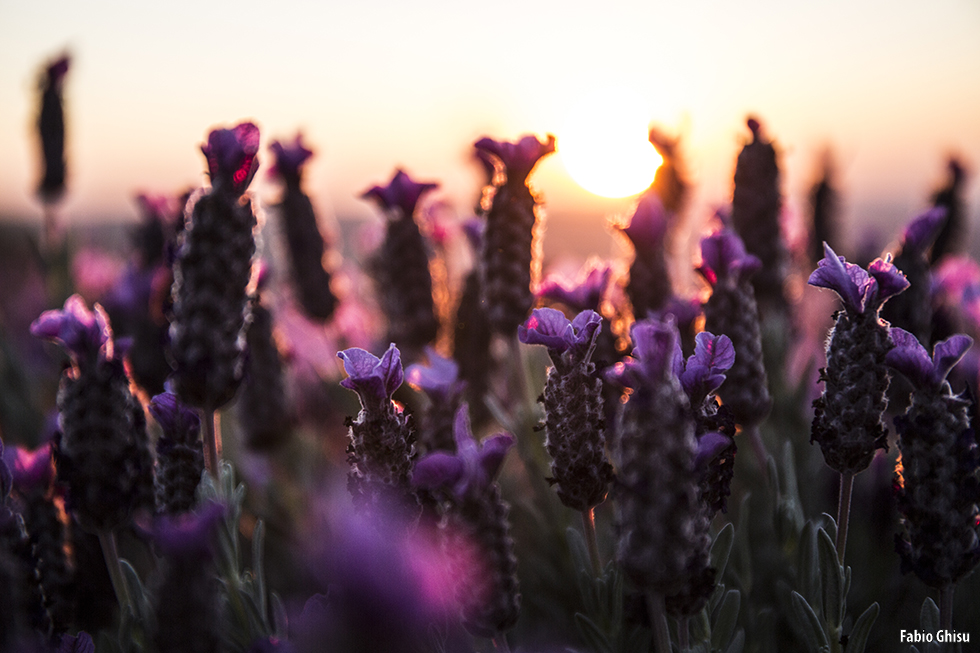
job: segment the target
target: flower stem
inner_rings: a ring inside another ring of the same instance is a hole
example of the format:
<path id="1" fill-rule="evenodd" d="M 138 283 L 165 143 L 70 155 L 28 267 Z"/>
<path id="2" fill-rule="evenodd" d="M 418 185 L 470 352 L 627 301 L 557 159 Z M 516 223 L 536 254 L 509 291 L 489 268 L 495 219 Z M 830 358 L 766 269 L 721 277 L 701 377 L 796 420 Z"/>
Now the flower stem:
<path id="1" fill-rule="evenodd" d="M 656 653 L 671 653 L 671 647 L 670 638 L 665 608 L 664 596 L 658 592 L 648 591 L 647 596 L 650 621 L 654 632 L 654 649 Z"/>
<path id="2" fill-rule="evenodd" d="M 940 625 L 943 630 L 952 630 L 953 596 L 955 587 L 955 583 L 950 583 L 941 588 L 939 597 Z"/>
<path id="3" fill-rule="evenodd" d="M 602 572 L 601 560 L 599 554 L 595 526 L 594 507 L 582 511 L 582 516 L 586 542 L 587 544 L 594 575 L 597 579 L 601 576 Z"/>
<path id="4" fill-rule="evenodd" d="M 213 408 L 206 407 L 202 409 L 202 421 L 205 429 L 204 436 L 204 444 L 205 466 L 214 479 L 218 480 L 220 469 L 221 441 L 219 416 Z"/>
<path id="5" fill-rule="evenodd" d="M 98 535 L 112 585 L 121 611 L 127 611 L 135 614 L 132 601 L 121 565 L 115 536 L 113 531 L 100 531 Z"/>
<path id="6" fill-rule="evenodd" d="M 840 473 L 840 485 L 839 502 L 837 518 L 837 538 L 836 545 L 839 564 L 843 565 L 848 531 L 849 517 L 854 475 L 853 473 Z"/>

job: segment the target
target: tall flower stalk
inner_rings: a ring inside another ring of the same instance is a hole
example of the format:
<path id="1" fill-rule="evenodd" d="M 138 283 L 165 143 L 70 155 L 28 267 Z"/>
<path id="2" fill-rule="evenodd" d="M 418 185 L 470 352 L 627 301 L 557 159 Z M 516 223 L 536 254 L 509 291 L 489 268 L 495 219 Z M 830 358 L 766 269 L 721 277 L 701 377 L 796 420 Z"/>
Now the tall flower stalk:
<path id="1" fill-rule="evenodd" d="M 205 461 L 211 474 L 217 478 L 221 451 L 220 432 L 216 427 L 215 412 L 233 398 L 242 378 L 245 348 L 245 331 L 251 312 L 248 290 L 256 247 L 254 233 L 257 223 L 250 199 L 244 194 L 258 167 L 259 129 L 247 121 L 231 129 L 214 129 L 201 149 L 207 161 L 212 186 L 193 198 L 175 263 L 173 320 L 171 328 L 171 353 L 174 372 L 172 379 L 176 394 L 185 402 L 202 410 L 205 433 Z"/>
<path id="2" fill-rule="evenodd" d="M 909 287 L 906 278 L 889 260 L 876 259 L 867 270 L 846 261 L 825 244 L 825 255 L 809 278 L 810 285 L 835 291 L 842 300 L 842 310 L 836 311 L 836 321 L 827 344 L 827 367 L 821 370 L 820 378 L 824 383 L 824 393 L 814 403 L 815 412 L 811 432 L 811 441 L 820 444 L 826 464 L 840 474 L 837 550 L 841 563 L 844 557 L 850 509 L 850 498 L 854 475 L 868 467 L 877 449 L 887 449 L 887 430 L 882 419 L 888 403 L 886 393 L 890 378 L 884 359 L 893 346 L 888 325 L 878 316 L 882 303 Z"/>
<path id="3" fill-rule="evenodd" d="M 980 501 L 980 452 L 969 417 L 969 400 L 953 393 L 945 378 L 973 344 L 966 335 L 956 335 L 936 344 L 931 357 L 913 334 L 894 327 L 891 334 L 896 346 L 886 354 L 886 363 L 906 376 L 914 388 L 910 405 L 903 415 L 895 419 L 901 455 L 896 471 L 896 492 L 904 530 L 896 538 L 896 546 L 902 560 L 902 571 L 915 573 L 923 582 L 939 591 L 941 627 L 952 629 L 952 598 L 956 583 L 980 563 L 980 524 L 978 520 Z"/>

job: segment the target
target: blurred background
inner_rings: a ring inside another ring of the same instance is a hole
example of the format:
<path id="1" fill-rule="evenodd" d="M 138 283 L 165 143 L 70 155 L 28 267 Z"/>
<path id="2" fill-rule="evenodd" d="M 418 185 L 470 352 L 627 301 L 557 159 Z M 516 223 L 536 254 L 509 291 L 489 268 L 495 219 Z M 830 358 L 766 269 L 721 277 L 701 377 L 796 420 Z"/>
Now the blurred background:
<path id="1" fill-rule="evenodd" d="M 787 221 L 806 211 L 807 196 L 829 152 L 836 173 L 846 254 L 868 237 L 882 247 L 946 180 L 946 159 L 956 155 L 974 175 L 980 160 L 980 6 L 973 0 L 911 1 L 835 0 L 804 6 L 776 1 L 604 2 L 503 0 L 477 5 L 439 0 L 339 2 L 195 2 L 145 3 L 0 0 L 0 221 L 40 224 L 42 211 L 35 193 L 40 175 L 40 149 L 35 131 L 44 65 L 66 51 L 73 57 L 64 90 L 67 125 L 68 192 L 58 211 L 70 226 L 137 221 L 136 192 L 177 194 L 206 180 L 199 147 L 210 127 L 253 119 L 263 131 L 263 159 L 271 161 L 265 145 L 301 132 L 315 152 L 304 179 L 322 221 L 380 219 L 360 194 L 402 166 L 417 179 L 442 183 L 434 198 L 464 217 L 478 200 L 483 173 L 472 157 L 472 143 L 483 135 L 509 140 L 525 133 L 557 134 L 559 154 L 543 161 L 535 178 L 553 228 L 545 252 L 608 255 L 613 244 L 605 218 L 628 210 L 630 199 L 609 199 L 587 192 L 570 177 L 561 154 L 564 125 L 583 98 L 601 98 L 608 88 L 628 89 L 648 121 L 678 139 L 693 195 L 688 211 L 698 219 L 730 199 L 736 154 L 747 137 L 745 115 L 758 115 L 779 149 Z M 968 219 L 978 218 L 980 183 L 967 178 Z M 266 202 L 275 202 L 275 190 L 262 173 L 253 189 Z M 976 228 L 969 230 L 971 242 L 980 242 Z"/>

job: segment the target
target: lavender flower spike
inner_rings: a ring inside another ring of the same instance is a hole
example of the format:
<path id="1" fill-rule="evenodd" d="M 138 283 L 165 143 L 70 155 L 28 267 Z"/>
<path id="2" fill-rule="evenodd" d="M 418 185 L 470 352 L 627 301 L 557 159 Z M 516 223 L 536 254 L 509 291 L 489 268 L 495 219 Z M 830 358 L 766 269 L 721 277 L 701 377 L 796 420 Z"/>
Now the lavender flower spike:
<path id="1" fill-rule="evenodd" d="M 597 312 L 612 274 L 612 269 L 609 264 L 592 261 L 585 266 L 576 279 L 570 280 L 555 276 L 549 276 L 538 287 L 535 293 L 537 296 L 564 304 L 574 311 L 592 310 Z"/>
<path id="2" fill-rule="evenodd" d="M 666 256 L 666 239 L 672 216 L 666 211 L 657 193 L 648 190 L 641 197 L 628 226 L 623 230 L 634 246 L 634 256 L 629 273 L 629 280 L 626 291 L 631 303 L 634 316 L 638 319 L 644 319 L 652 312 L 662 309 L 672 293 L 672 288 Z"/>
<path id="3" fill-rule="evenodd" d="M 359 348 L 353 348 L 339 352 L 337 357 L 342 360 L 348 376 L 340 382 L 342 387 L 355 391 L 364 402 L 389 400 L 394 392 L 403 382 L 404 376 L 399 349 L 392 343 L 380 359 L 369 352 Z"/>
<path id="4" fill-rule="evenodd" d="M 228 189 L 240 196 L 251 182 L 258 167 L 257 153 L 259 149 L 260 136 L 258 127 L 250 122 L 243 122 L 231 129 L 216 129 L 209 134 L 208 141 L 201 149 L 206 158 L 212 185 L 216 188 Z"/>
<path id="5" fill-rule="evenodd" d="M 454 452 L 456 447 L 453 434 L 454 416 L 459 407 L 466 385 L 459 377 L 459 365 L 453 359 L 441 357 L 433 348 L 425 348 L 429 366 L 413 364 L 406 371 L 408 383 L 415 389 L 423 391 L 430 400 L 425 409 L 419 436 L 419 442 L 424 451 L 443 450 Z"/>
<path id="6" fill-rule="evenodd" d="M 361 196 L 366 199 L 374 199 L 386 210 L 400 209 L 403 218 L 410 218 L 414 215 L 417 204 L 423 194 L 439 187 L 438 183 L 415 182 L 403 170 L 397 169 L 392 179 L 386 187 L 374 186 Z"/>
<path id="7" fill-rule="evenodd" d="M 192 509 L 195 503 L 195 493 L 205 467 L 204 462 L 203 443 L 200 436 L 201 422 L 196 410 L 182 403 L 174 393 L 168 392 L 156 396 L 150 401 L 149 411 L 161 428 L 162 434 L 157 443 L 158 472 L 156 479 L 156 501 L 158 511 L 164 514 L 174 515 L 185 513 Z"/>
<path id="8" fill-rule="evenodd" d="M 540 159 L 549 154 L 555 152 L 555 137 L 549 134 L 544 142 L 539 141 L 534 135 L 526 135 L 516 142 L 496 141 L 489 138 L 483 138 L 475 143 L 475 148 L 480 152 L 490 154 L 501 162 L 506 169 L 508 182 L 524 183 Z"/>
<path id="9" fill-rule="evenodd" d="M 107 317 L 101 306 L 96 305 L 94 311 L 90 311 L 81 296 L 75 294 L 67 299 L 63 309 L 46 311 L 30 325 L 31 335 L 55 342 L 61 346 L 76 360 L 93 357 L 101 351 L 105 355 L 111 357 L 111 352 L 106 349 L 111 344 L 112 334 Z"/>
<path id="10" fill-rule="evenodd" d="M 821 371 L 821 379 L 825 384 L 824 394 L 814 402 L 815 413 L 811 431 L 811 441 L 819 443 L 828 465 L 843 475 L 859 473 L 869 465 L 877 448 L 887 448 L 883 414 L 887 406 L 886 392 L 890 381 L 885 362 L 886 355 L 894 346 L 889 335 L 888 325 L 879 318 L 879 310 L 887 299 L 909 287 L 903 274 L 887 260 L 876 259 L 866 271 L 838 256 L 825 244 L 825 257 L 810 277 L 809 284 L 834 290 L 842 299 L 844 310 L 839 312 L 827 346 L 827 367 Z"/>
<path id="11" fill-rule="evenodd" d="M 602 320 L 598 314 L 590 310 L 580 312 L 573 321 L 569 321 L 559 310 L 548 308 L 535 309 L 526 322 L 518 327 L 518 339 L 525 344 L 537 344 L 547 346 L 552 359 L 557 365 L 561 365 L 562 354 L 571 350 L 576 358 L 588 358 L 591 354 Z"/>

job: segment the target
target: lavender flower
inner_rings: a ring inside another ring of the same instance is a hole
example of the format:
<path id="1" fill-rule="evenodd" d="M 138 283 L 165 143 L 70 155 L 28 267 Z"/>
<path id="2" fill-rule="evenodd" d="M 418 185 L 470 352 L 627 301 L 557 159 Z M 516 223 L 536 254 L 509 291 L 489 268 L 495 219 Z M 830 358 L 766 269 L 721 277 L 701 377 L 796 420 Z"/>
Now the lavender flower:
<path id="1" fill-rule="evenodd" d="M 331 291 L 331 275 L 323 266 L 323 259 L 326 248 L 311 201 L 301 188 L 302 176 L 302 166 L 313 153 L 302 144 L 302 135 L 298 135 L 292 144 L 273 142 L 270 146 L 277 158 L 272 172 L 284 182 L 285 190 L 279 209 L 292 264 L 292 278 L 300 305 L 308 316 L 320 320 L 329 320 L 337 306 L 337 299 Z"/>
<path id="2" fill-rule="evenodd" d="M 626 291 L 632 304 L 634 316 L 638 319 L 645 319 L 650 312 L 656 311 L 662 308 L 672 293 L 665 249 L 665 241 L 670 221 L 670 217 L 657 194 L 649 191 L 642 195 L 628 226 L 622 231 L 628 236 L 634 247 L 634 258 L 630 268 L 629 282 L 626 287 Z"/>
<path id="3" fill-rule="evenodd" d="M 219 650 L 217 602 L 217 582 L 215 578 L 211 544 L 211 535 L 214 528 L 224 516 L 224 506 L 212 502 L 198 513 L 189 513 L 176 517 L 159 517 L 154 526 L 153 535 L 158 548 L 164 556 L 162 575 L 155 608 L 156 620 L 156 631 L 153 635 L 154 644 L 160 653 L 214 653 Z"/>
<path id="4" fill-rule="evenodd" d="M 385 187 L 376 186 L 364 193 L 363 197 L 376 200 L 388 216 L 385 238 L 374 258 L 373 265 L 382 307 L 388 319 L 388 339 L 397 344 L 414 358 L 425 345 L 434 341 L 438 330 L 438 321 L 435 314 L 428 254 L 424 240 L 414 217 L 417 204 L 423 194 L 439 186 L 432 183 L 417 183 L 401 170 L 397 170 L 391 182 Z"/>
<path id="5" fill-rule="evenodd" d="M 417 513 L 418 505 L 409 485 L 412 461 L 415 455 L 414 442 L 415 438 L 409 416 L 396 409 L 390 397 L 402 384 L 404 377 L 399 349 L 392 344 L 380 359 L 365 350 L 354 348 L 338 352 L 348 376 L 340 382 L 342 386 L 357 393 L 362 406 L 356 420 L 346 419 L 351 441 L 348 450 L 348 488 L 357 509 L 372 512 L 379 510 L 393 511 L 403 506 L 409 513 Z"/>
<path id="6" fill-rule="evenodd" d="M 731 229 L 722 230 L 701 240 L 702 263 L 698 270 L 712 288 L 712 293 L 705 305 L 705 328 L 712 333 L 727 335 L 731 340 L 737 356 L 719 393 L 725 404 L 730 406 L 737 422 L 746 427 L 752 427 L 762 422 L 768 414 L 772 404 L 763 357 L 759 314 L 750 280 L 762 265 L 758 258 L 746 252 L 745 246 L 737 234 Z"/>
<path id="7" fill-rule="evenodd" d="M 250 203 L 241 199 L 258 166 L 259 130 L 253 123 L 242 123 L 232 129 L 215 129 L 202 149 L 207 159 L 212 186 L 198 194 L 192 205 L 175 264 L 173 321 L 171 329 L 171 352 L 174 369 L 174 390 L 186 403 L 209 410 L 216 410 L 232 399 L 241 380 L 245 343 L 244 333 L 251 312 L 247 288 L 252 274 L 252 261 L 255 251 L 254 229 L 257 223 Z"/>
<path id="8" fill-rule="evenodd" d="M 945 378 L 971 346 L 972 340 L 962 334 L 936 344 L 932 357 L 912 334 L 894 327 L 891 332 L 895 345 L 886 356 L 887 364 L 901 372 L 914 386 L 911 403 L 903 416 L 895 418 L 901 456 L 896 472 L 896 487 L 899 509 L 903 517 L 904 532 L 896 536 L 896 545 L 902 560 L 902 572 L 913 571 L 923 582 L 937 589 L 953 585 L 980 563 L 980 525 L 977 521 L 977 507 L 980 502 L 980 453 L 968 414 L 968 401 L 952 392 Z"/>
<path id="9" fill-rule="evenodd" d="M 908 282 L 900 271 L 887 260 L 876 259 L 866 271 L 840 257 L 825 243 L 825 257 L 809 278 L 810 285 L 834 290 L 842 300 L 843 310 L 837 312 L 836 322 L 827 344 L 827 367 L 821 370 L 821 379 L 825 384 L 824 394 L 814 402 L 815 412 L 811 433 L 811 442 L 817 442 L 821 447 L 826 463 L 841 474 L 856 474 L 869 465 L 877 448 L 887 449 L 887 431 L 882 418 L 887 405 L 886 392 L 890 381 L 884 358 L 893 346 L 887 324 L 879 319 L 879 310 L 887 299 L 908 287 Z"/>
<path id="10" fill-rule="evenodd" d="M 272 449 L 287 443 L 291 433 L 291 418 L 286 393 L 283 363 L 274 338 L 274 317 L 260 300 L 252 306 L 252 322 L 248 325 L 246 335 L 248 345 L 241 395 L 237 403 L 237 409 L 240 416 L 246 445 L 253 449 Z"/>
<path id="11" fill-rule="evenodd" d="M 660 199 L 669 214 L 675 215 L 681 211 L 689 193 L 689 185 L 682 175 L 678 150 L 678 139 L 670 137 L 658 128 L 651 128 L 649 132 L 649 140 L 662 158 L 662 162 L 656 173 L 651 189 Z"/>
<path id="12" fill-rule="evenodd" d="M 44 170 L 38 193 L 44 203 L 53 203 L 61 199 L 65 191 L 66 166 L 65 157 L 65 126 L 62 94 L 64 79 L 70 67 L 70 58 L 66 53 L 47 66 L 41 82 L 42 99 L 38 125 L 44 164 Z"/>
<path id="13" fill-rule="evenodd" d="M 518 339 L 525 344 L 543 344 L 547 347 L 554 366 L 550 371 L 542 398 L 545 410 L 546 449 L 552 458 L 550 482 L 556 485 L 557 493 L 563 504 L 577 511 L 588 511 L 606 499 L 608 485 L 613 478 L 613 468 L 606 459 L 603 414 L 602 382 L 597 378 L 591 358 L 601 326 L 601 317 L 592 310 L 582 311 L 572 322 L 556 309 L 536 308 L 525 324 L 518 327 Z"/>
<path id="14" fill-rule="evenodd" d="M 932 328 L 932 278 L 928 253 L 945 222 L 945 209 L 935 208 L 918 217 L 906 226 L 901 239 L 901 248 L 894 261 L 894 265 L 905 275 L 909 283 L 909 288 L 882 306 L 881 316 L 893 326 L 902 328 L 916 335 L 920 342 L 930 343 Z"/>
<path id="15" fill-rule="evenodd" d="M 71 356 L 73 364 L 63 375 L 58 397 L 59 423 L 61 434 L 57 455 L 58 477 L 69 486 L 68 505 L 86 528 L 107 532 L 125 523 L 133 511 L 152 504 L 153 462 L 149 450 L 142 407 L 130 392 L 129 382 L 119 356 L 114 356 L 111 330 L 101 306 L 90 312 L 80 297 L 71 296 L 62 310 L 44 312 L 30 327 L 33 335 L 60 343 Z"/>
<path id="16" fill-rule="evenodd" d="M 491 155 L 505 172 L 505 180 L 497 186 L 487 216 L 487 223 L 481 255 L 481 290 L 491 328 L 495 333 L 510 334 L 524 321 L 534 302 L 531 286 L 539 263 L 536 254 L 536 201 L 530 190 L 527 179 L 537 163 L 542 157 L 555 151 L 555 138 L 549 135 L 544 143 L 529 134 L 515 143 L 495 141 L 485 137 L 475 144 L 476 149 Z"/>
<path id="17" fill-rule="evenodd" d="M 492 436 L 479 445 L 471 433 L 466 404 L 457 411 L 454 430 L 458 453 L 433 452 L 418 461 L 412 475 L 412 484 L 433 491 L 443 489 L 451 504 L 446 523 L 447 550 L 455 552 L 458 563 L 456 593 L 465 627 L 473 635 L 496 638 L 514 626 L 519 616 L 520 600 L 513 541 L 510 536 L 507 516 L 510 508 L 501 499 L 499 486 L 493 482 L 514 439 L 510 434 L 503 433 Z"/>
<path id="18" fill-rule="evenodd" d="M 640 321 L 633 326 L 634 358 L 618 367 L 611 375 L 634 390 L 622 412 L 617 496 L 619 532 L 618 556 L 625 573 L 640 589 L 669 597 L 674 595 L 685 610 L 694 604 L 683 597 L 696 593 L 693 586 L 704 584 L 702 574 L 708 569 L 709 521 L 699 501 L 695 461 L 698 449 L 689 401 L 678 378 L 683 369 L 676 327 L 671 323 Z"/>
<path id="19" fill-rule="evenodd" d="M 188 512 L 195 504 L 195 494 L 204 470 L 203 444 L 200 438 L 200 419 L 196 411 L 183 404 L 176 394 L 168 392 L 154 397 L 149 404 L 149 410 L 163 432 L 157 442 L 158 470 L 157 474 L 156 499 L 157 510 L 163 514 L 176 515 Z"/>
<path id="20" fill-rule="evenodd" d="M 419 435 L 420 446 L 425 452 L 439 450 L 455 452 L 455 443 L 453 435 L 454 416 L 459 407 L 466 384 L 459 377 L 459 366 L 454 360 L 442 357 L 434 349 L 426 348 L 428 366 L 413 364 L 407 370 L 407 380 L 412 387 L 425 393 L 429 402 L 423 414 L 423 419 Z"/>
<path id="21" fill-rule="evenodd" d="M 786 303 L 783 288 L 787 272 L 788 258 L 780 222 L 781 199 L 779 185 L 779 170 L 773 145 L 762 136 L 761 126 L 755 118 L 749 118 L 746 123 L 752 134 L 752 139 L 743 148 L 738 158 L 735 175 L 735 186 L 732 205 L 732 225 L 744 242 L 748 252 L 760 260 L 762 272 L 752 280 L 756 296 L 764 306 L 780 309 L 785 308 Z"/>
<path id="22" fill-rule="evenodd" d="M 595 261 L 589 261 L 575 280 L 553 275 L 548 276 L 538 287 L 535 293 L 537 297 L 563 304 L 576 313 L 586 310 L 599 312 L 600 306 L 612 274 L 612 267 L 607 263 Z"/>

